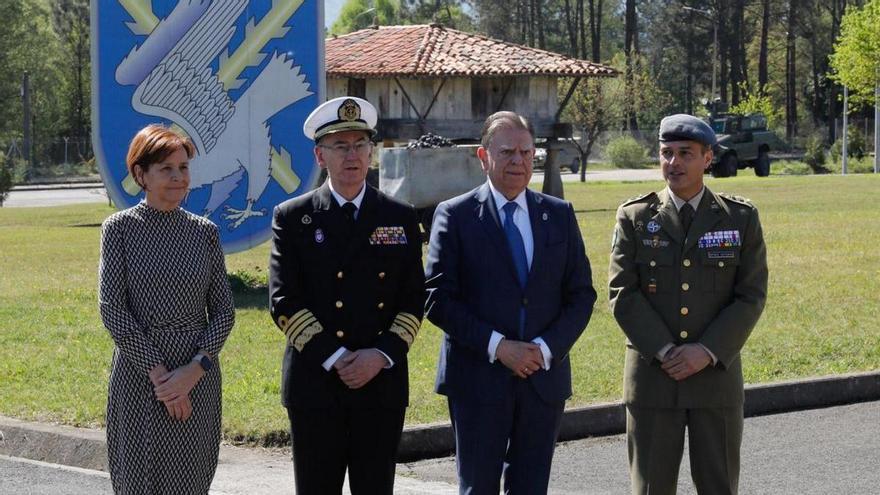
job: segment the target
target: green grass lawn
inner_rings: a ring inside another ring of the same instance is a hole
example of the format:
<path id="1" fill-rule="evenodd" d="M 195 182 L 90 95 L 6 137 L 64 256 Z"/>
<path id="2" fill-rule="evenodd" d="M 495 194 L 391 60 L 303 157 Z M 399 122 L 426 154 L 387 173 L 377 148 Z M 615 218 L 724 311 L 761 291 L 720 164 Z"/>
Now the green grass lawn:
<path id="1" fill-rule="evenodd" d="M 770 289 L 766 311 L 742 354 L 747 383 L 755 383 L 810 376 L 880 369 L 880 218 L 874 201 L 880 178 L 872 175 L 756 178 L 747 173 L 738 178 L 709 180 L 711 188 L 747 196 L 760 208 L 769 253 Z M 0 208 L 0 415 L 83 426 L 102 426 L 112 343 L 97 313 L 96 290 L 99 224 L 112 210 L 100 204 L 47 208 Z M 593 280 L 600 297 L 590 325 L 573 350 L 574 394 L 570 406 L 616 400 L 620 397 L 624 339 L 607 309 L 607 263 L 616 206 L 629 197 L 663 186 L 660 182 L 644 183 L 565 184 L 567 197 L 574 202 L 594 269 Z M 280 364 L 284 339 L 268 317 L 264 294 L 237 295 L 237 323 L 221 357 L 224 374 L 224 432 L 228 438 L 273 442 L 286 436 L 286 415 L 279 403 Z M 432 392 L 440 331 L 426 322 L 410 354 L 412 400 L 407 419 L 409 424 L 447 420 L 444 400 Z M 268 246 L 227 257 L 228 269 L 265 275 Z"/>

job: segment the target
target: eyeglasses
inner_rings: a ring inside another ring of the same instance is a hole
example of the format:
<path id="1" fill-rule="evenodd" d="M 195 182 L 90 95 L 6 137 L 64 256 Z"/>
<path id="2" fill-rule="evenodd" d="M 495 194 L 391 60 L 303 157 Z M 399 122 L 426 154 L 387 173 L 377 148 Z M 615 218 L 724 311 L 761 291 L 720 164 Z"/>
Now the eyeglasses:
<path id="1" fill-rule="evenodd" d="M 346 156 L 353 150 L 358 155 L 362 155 L 368 152 L 372 148 L 373 144 L 371 141 L 363 141 L 352 144 L 353 145 L 340 143 L 332 145 L 318 145 L 319 147 L 327 149 L 340 156 Z"/>

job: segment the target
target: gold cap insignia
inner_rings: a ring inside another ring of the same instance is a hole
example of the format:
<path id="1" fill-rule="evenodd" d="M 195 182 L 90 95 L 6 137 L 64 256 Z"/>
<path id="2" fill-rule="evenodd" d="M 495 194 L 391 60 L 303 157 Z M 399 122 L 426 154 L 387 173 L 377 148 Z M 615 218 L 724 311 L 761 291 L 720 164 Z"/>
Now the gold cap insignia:
<path id="1" fill-rule="evenodd" d="M 346 99 L 340 106 L 338 110 L 338 119 L 346 121 L 354 121 L 361 118 L 361 110 L 357 102 L 352 99 Z"/>

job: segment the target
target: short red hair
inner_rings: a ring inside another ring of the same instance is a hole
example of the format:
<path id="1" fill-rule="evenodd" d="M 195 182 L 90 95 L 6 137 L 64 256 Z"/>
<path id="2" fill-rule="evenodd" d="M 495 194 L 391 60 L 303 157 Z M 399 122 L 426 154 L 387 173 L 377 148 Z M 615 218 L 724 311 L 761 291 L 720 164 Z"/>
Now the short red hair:
<path id="1" fill-rule="evenodd" d="M 161 162 L 174 152 L 181 148 L 186 151 L 188 158 L 192 159 L 196 152 L 195 147 L 190 139 L 173 131 L 163 124 L 150 124 L 142 129 L 135 135 L 130 144 L 126 159 L 126 164 L 129 174 L 143 187 L 138 180 L 135 171 L 135 166 L 139 166 L 143 173 L 146 173 L 151 165 Z"/>

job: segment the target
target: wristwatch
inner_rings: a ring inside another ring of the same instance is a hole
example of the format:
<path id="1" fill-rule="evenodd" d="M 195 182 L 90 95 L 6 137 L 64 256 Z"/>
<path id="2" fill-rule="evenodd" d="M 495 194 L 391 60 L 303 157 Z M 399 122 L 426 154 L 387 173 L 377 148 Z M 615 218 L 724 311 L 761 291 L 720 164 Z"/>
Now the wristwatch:
<path id="1" fill-rule="evenodd" d="M 191 361 L 198 363 L 205 372 L 208 372 L 213 367 L 214 363 L 209 357 L 202 353 L 198 353 Z"/>

